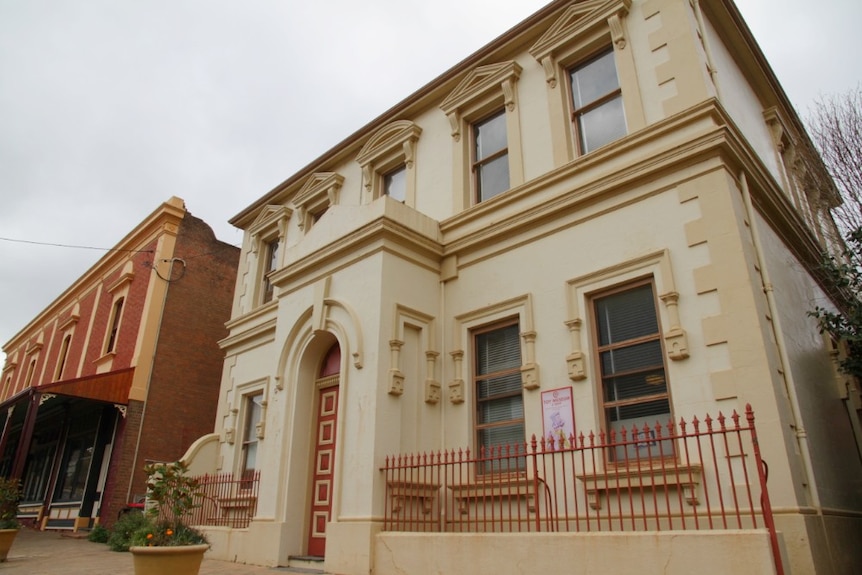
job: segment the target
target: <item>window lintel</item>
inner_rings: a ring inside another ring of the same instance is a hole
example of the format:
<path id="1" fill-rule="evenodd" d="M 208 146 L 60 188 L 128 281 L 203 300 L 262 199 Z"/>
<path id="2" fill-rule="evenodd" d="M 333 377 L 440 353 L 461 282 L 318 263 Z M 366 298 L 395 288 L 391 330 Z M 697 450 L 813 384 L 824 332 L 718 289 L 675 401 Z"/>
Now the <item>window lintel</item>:
<path id="1" fill-rule="evenodd" d="M 443 101 L 440 107 L 449 119 L 453 137 L 457 142 L 460 138 L 462 129 L 461 121 L 466 109 L 493 95 L 499 91 L 506 109 L 510 111 L 514 110 L 515 104 L 515 84 L 519 78 L 522 68 L 517 62 L 513 61 L 480 66 L 471 71 Z"/>
<path id="2" fill-rule="evenodd" d="M 339 192 L 345 178 L 336 172 L 319 172 L 311 175 L 293 199 L 293 203 L 299 208 L 301 216 L 299 224 L 301 229 L 307 226 L 307 216 L 316 212 L 338 204 Z"/>

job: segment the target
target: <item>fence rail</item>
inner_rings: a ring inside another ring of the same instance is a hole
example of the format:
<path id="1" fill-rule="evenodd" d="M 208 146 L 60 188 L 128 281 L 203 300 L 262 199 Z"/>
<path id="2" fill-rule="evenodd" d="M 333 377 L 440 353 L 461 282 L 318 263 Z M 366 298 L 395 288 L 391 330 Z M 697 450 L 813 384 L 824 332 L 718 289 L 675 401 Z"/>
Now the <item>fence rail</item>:
<path id="1" fill-rule="evenodd" d="M 386 486 L 384 530 L 416 532 L 551 532 L 646 531 L 768 528 L 778 573 L 782 573 L 777 540 L 766 484 L 766 468 L 760 454 L 752 408 L 747 404 L 743 418 L 735 410 L 732 415 L 660 424 L 560 438 L 533 438 L 527 443 L 495 447 L 472 454 L 469 448 L 387 456 L 383 470 Z"/>
<path id="2" fill-rule="evenodd" d="M 258 498 L 260 478 L 260 470 L 237 478 L 230 473 L 197 476 L 200 490 L 195 502 L 197 506 L 192 512 L 187 521 L 190 525 L 207 526 L 223 526 L 235 528 L 246 528 L 256 513 Z"/>

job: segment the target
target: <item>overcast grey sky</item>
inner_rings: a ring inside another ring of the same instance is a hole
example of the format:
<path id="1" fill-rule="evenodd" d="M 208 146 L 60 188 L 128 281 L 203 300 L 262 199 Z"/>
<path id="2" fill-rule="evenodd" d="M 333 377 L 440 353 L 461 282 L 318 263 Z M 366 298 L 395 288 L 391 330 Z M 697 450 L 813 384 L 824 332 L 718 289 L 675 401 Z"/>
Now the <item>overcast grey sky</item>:
<path id="1" fill-rule="evenodd" d="M 0 0 L 0 238 L 59 244 L 110 248 L 169 196 L 183 197 L 189 211 L 211 225 L 220 239 L 239 246 L 242 236 L 226 220 L 345 137 L 548 2 L 539 0 L 193 0 Z M 855 59 L 862 53 L 862 0 L 736 0 L 742 12 L 794 105 L 803 115 L 817 95 L 844 92 L 862 82 L 862 68 Z M 0 240 L 0 347 L 103 255 L 103 251 L 63 248 Z"/>

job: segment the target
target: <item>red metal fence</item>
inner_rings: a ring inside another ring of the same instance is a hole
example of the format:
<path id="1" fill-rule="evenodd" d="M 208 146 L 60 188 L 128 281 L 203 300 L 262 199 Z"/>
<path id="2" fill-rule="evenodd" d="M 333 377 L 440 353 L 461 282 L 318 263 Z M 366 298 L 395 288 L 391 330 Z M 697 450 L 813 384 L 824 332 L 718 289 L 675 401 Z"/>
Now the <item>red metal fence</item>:
<path id="1" fill-rule="evenodd" d="M 190 525 L 207 526 L 225 526 L 235 528 L 246 528 L 256 513 L 260 479 L 260 471 L 256 471 L 236 479 L 231 473 L 198 476 L 200 493 L 196 499 L 197 506 L 193 511 L 187 521 Z"/>
<path id="2" fill-rule="evenodd" d="M 642 531 L 768 528 L 778 573 L 782 573 L 777 539 L 766 486 L 766 467 L 760 456 L 752 408 L 747 404 L 744 419 L 735 412 L 729 417 L 706 418 L 626 429 L 616 432 L 572 436 L 562 439 L 544 438 L 521 444 L 496 447 L 474 454 L 467 448 L 387 457 L 383 468 L 386 484 L 384 530 L 418 532 L 553 532 Z"/>

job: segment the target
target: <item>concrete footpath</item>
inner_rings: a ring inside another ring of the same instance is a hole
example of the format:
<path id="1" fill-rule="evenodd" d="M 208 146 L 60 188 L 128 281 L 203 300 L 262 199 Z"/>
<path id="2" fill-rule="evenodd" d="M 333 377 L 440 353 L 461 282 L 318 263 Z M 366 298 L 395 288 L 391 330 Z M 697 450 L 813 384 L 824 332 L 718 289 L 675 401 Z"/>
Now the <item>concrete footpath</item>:
<path id="1" fill-rule="evenodd" d="M 15 540 L 5 563 L 0 563 L 0 573 L 14 575 L 134 575 L 133 559 L 130 553 L 112 551 L 104 544 L 91 542 L 84 538 L 61 532 L 42 532 L 29 529 L 21 529 Z M 310 572 L 285 567 L 275 568 L 247 565 L 205 558 L 199 575 L 273 575 L 277 573 L 306 573 Z"/>

